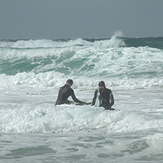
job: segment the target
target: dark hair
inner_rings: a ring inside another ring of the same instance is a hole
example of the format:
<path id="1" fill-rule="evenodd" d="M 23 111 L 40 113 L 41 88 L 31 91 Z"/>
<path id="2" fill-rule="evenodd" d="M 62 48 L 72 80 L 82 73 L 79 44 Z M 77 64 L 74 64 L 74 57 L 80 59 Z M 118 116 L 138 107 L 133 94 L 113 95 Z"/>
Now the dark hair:
<path id="1" fill-rule="evenodd" d="M 105 88 L 105 84 L 104 81 L 100 81 L 98 85 L 98 86 L 103 87 Z"/>
<path id="2" fill-rule="evenodd" d="M 71 79 L 69 79 L 65 82 L 68 83 L 71 85 L 73 85 L 73 80 Z"/>

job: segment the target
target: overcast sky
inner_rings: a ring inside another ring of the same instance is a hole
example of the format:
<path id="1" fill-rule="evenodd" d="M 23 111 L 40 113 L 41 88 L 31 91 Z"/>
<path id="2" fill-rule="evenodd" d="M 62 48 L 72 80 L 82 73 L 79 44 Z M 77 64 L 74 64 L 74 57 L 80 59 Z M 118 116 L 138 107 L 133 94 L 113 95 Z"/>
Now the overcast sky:
<path id="1" fill-rule="evenodd" d="M 49 39 L 72 38 L 108 38 L 112 36 L 116 31 L 122 31 L 126 37 L 159 37 L 163 36 L 163 0 L 0 0 L 0 39 Z"/>

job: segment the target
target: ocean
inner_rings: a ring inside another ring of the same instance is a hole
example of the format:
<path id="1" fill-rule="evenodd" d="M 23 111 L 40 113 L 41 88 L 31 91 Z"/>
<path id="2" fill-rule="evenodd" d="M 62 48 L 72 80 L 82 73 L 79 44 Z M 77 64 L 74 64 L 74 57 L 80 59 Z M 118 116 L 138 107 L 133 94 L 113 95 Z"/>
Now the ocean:
<path id="1" fill-rule="evenodd" d="M 163 163 L 163 37 L 153 38 L 128 38 L 115 34 L 111 38 L 101 39 L 84 39 L 80 38 L 76 39 L 40 40 L 0 40 L 0 163 L 71 163 L 117 163 L 121 162 L 126 163 Z M 72 79 L 74 83 L 72 87 L 78 99 L 84 101 L 92 101 L 94 92 L 98 87 L 99 81 L 103 80 L 108 88 L 112 90 L 115 101 L 114 107 L 116 111 L 109 111 L 97 106 L 85 105 L 81 106 L 77 105 L 63 105 L 55 106 L 59 88 L 64 85 L 67 79 Z"/>

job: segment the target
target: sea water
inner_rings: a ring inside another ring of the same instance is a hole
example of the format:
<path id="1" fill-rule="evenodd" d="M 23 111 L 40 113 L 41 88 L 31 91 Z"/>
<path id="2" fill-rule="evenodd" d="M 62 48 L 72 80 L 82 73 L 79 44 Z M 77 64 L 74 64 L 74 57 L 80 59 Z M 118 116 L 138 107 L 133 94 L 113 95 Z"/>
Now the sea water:
<path id="1" fill-rule="evenodd" d="M 1 40 L 0 43 L 0 163 L 25 163 L 29 162 L 40 163 L 84 162 L 113 163 L 117 162 L 130 163 L 140 162 L 161 163 L 163 160 L 163 38 L 126 38 L 115 34 L 111 39 L 80 39 L 73 40 L 69 39 L 65 40 Z M 109 111 L 95 106 L 85 105 L 81 106 L 75 105 L 63 105 L 55 106 L 55 103 L 59 88 L 64 85 L 67 79 L 73 79 L 74 83 L 73 88 L 78 99 L 85 101 L 92 101 L 93 95 L 98 86 L 98 82 L 102 80 L 106 83 L 106 87 L 111 89 L 115 98 L 114 111 Z"/>

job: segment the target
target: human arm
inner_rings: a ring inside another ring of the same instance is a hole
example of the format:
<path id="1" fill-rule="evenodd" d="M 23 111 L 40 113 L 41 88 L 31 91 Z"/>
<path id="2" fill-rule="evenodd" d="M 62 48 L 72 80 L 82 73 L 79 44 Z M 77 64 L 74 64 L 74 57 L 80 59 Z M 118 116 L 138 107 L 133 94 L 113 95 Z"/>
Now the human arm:
<path id="1" fill-rule="evenodd" d="M 114 103 L 114 97 L 112 91 L 110 93 L 110 103 L 112 107 Z"/>
<path id="2" fill-rule="evenodd" d="M 81 103 L 85 103 L 83 102 L 76 98 L 76 97 L 74 93 L 73 89 L 71 89 L 70 92 L 70 94 L 72 98 L 74 101 L 74 102 Z"/>
<path id="3" fill-rule="evenodd" d="M 92 100 L 92 104 L 90 105 L 95 105 L 96 100 L 97 98 L 97 94 L 98 90 L 97 89 L 94 93 L 94 96 Z"/>

